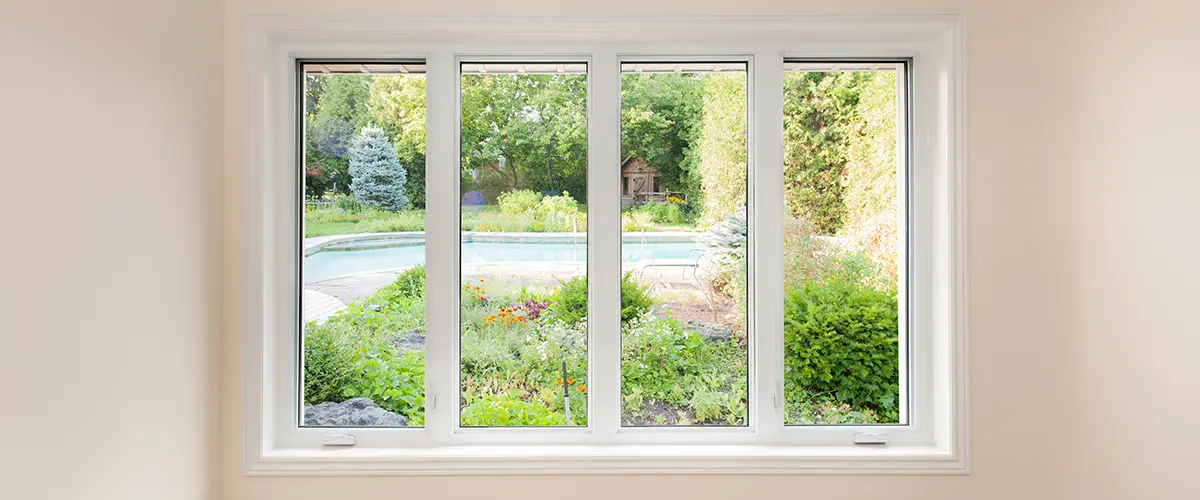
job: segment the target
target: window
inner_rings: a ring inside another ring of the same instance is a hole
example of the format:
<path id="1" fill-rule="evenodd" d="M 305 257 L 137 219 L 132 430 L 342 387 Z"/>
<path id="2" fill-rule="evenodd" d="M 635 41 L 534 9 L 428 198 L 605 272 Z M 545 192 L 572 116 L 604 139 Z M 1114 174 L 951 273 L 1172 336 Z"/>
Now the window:
<path id="1" fill-rule="evenodd" d="M 247 133 L 250 196 L 247 225 L 247 468 L 254 473 L 645 472 L 965 471 L 962 184 L 960 22 L 954 17 L 835 19 L 830 25 L 805 18 L 565 20 L 559 32 L 520 17 L 507 24 L 468 18 L 347 18 L 268 18 L 250 22 L 249 57 Z M 362 44 L 373 29 L 388 36 Z"/>
<path id="2" fill-rule="evenodd" d="M 622 179 L 633 179 L 635 189 L 631 205 L 622 211 L 622 255 L 624 263 L 622 292 L 622 424 L 628 426 L 747 426 L 749 410 L 748 269 L 746 117 L 747 83 L 745 62 L 636 61 L 621 64 L 622 157 L 629 158 L 622 169 Z M 668 192 L 662 192 L 661 179 L 667 177 Z"/>
<path id="3" fill-rule="evenodd" d="M 587 63 L 561 63 L 465 63 L 461 65 L 460 121 L 461 157 L 461 268 L 460 333 L 461 425 L 467 427 L 530 426 L 587 426 L 588 275 L 587 270 Z"/>
<path id="4" fill-rule="evenodd" d="M 784 395 L 786 424 L 899 424 L 907 419 L 901 369 L 902 350 L 905 271 L 903 184 L 906 160 L 900 157 L 905 139 L 900 127 L 905 63 L 883 61 L 786 61 L 784 65 L 784 301 Z"/>
<path id="5" fill-rule="evenodd" d="M 301 170 L 304 182 L 304 205 L 301 278 L 302 348 L 301 398 L 304 408 L 299 425 L 318 427 L 421 427 L 424 420 L 425 267 L 424 220 L 425 192 L 425 84 L 423 61 L 365 64 L 350 61 L 313 61 L 299 65 L 303 146 Z"/>

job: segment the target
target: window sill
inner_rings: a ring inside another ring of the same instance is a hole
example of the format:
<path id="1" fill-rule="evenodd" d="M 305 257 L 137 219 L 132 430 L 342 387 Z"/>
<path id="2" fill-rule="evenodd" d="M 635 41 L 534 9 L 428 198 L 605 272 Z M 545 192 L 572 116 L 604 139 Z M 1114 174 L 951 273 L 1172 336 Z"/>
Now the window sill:
<path id="1" fill-rule="evenodd" d="M 493 445 L 398 449 L 276 449 L 247 462 L 246 475 L 441 475 L 608 474 L 886 474 L 964 474 L 969 472 L 966 461 L 945 449 L 934 447 L 855 446 L 827 447 L 736 445 L 547 446 L 537 445 L 497 446 Z"/>

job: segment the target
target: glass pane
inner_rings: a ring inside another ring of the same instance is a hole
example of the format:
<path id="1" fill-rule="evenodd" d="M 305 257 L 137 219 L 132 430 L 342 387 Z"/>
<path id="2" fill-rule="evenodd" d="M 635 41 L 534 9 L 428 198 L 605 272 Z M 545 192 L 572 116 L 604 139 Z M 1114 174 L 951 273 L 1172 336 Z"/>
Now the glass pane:
<path id="1" fill-rule="evenodd" d="M 423 64 L 338 64 L 306 64 L 303 68 L 304 191 L 305 195 L 302 279 L 303 343 L 303 425 L 346 427 L 373 426 L 396 427 L 424 425 L 424 329 L 425 81 Z"/>
<path id="2" fill-rule="evenodd" d="M 461 304 L 460 315 L 461 425 L 472 427 L 501 426 L 587 426 L 587 173 L 587 66 L 579 63 L 462 64 L 461 87 Z"/>
<path id="3" fill-rule="evenodd" d="M 747 290 L 747 79 L 745 63 L 686 63 L 656 62 L 622 64 L 622 229 L 623 280 L 622 285 L 622 424 L 628 426 L 746 426 L 748 409 Z"/>
<path id="4" fill-rule="evenodd" d="M 784 314 L 786 423 L 791 425 L 900 423 L 901 419 L 898 291 L 902 269 L 902 248 L 898 136 L 897 65 L 817 66 L 789 63 L 784 80 L 784 190 L 787 212 L 785 219 L 785 305 Z"/>

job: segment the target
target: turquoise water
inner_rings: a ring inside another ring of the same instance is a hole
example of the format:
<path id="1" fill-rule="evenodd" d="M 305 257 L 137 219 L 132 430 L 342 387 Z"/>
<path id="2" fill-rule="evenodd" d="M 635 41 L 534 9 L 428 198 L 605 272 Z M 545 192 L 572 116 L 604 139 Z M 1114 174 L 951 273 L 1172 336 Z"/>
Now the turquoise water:
<path id="1" fill-rule="evenodd" d="M 425 260 L 425 248 L 422 243 L 410 246 L 349 251 L 323 251 L 305 258 L 303 263 L 304 281 L 314 281 L 346 274 L 423 264 Z M 586 243 L 523 243 L 469 242 L 461 245 L 462 262 L 478 264 L 496 262 L 586 262 Z M 688 252 L 703 246 L 693 242 L 670 242 L 666 243 L 623 243 L 622 248 L 622 261 L 633 262 L 649 259 L 683 259 L 689 257 Z M 697 257 L 694 251 L 690 257 Z"/>

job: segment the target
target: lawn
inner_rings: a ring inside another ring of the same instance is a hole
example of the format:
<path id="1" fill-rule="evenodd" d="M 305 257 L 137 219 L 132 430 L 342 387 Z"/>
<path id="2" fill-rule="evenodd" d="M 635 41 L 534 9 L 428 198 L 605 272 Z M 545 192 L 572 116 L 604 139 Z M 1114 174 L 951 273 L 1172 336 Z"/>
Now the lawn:
<path id="1" fill-rule="evenodd" d="M 370 208 L 357 207 L 347 202 L 322 205 L 308 205 L 305 209 L 305 237 L 347 234 L 413 231 L 424 230 L 425 211 L 415 209 L 393 212 Z M 555 215 L 532 212 L 517 213 L 505 212 L 500 205 L 491 205 L 463 210 L 462 215 L 462 228 L 466 231 L 499 232 L 586 232 L 586 205 L 577 204 L 577 213 Z M 660 217 L 643 207 L 623 211 L 623 230 L 633 232 L 678 231 L 698 231 L 696 224 L 685 220 L 681 214 L 676 218 Z"/>

